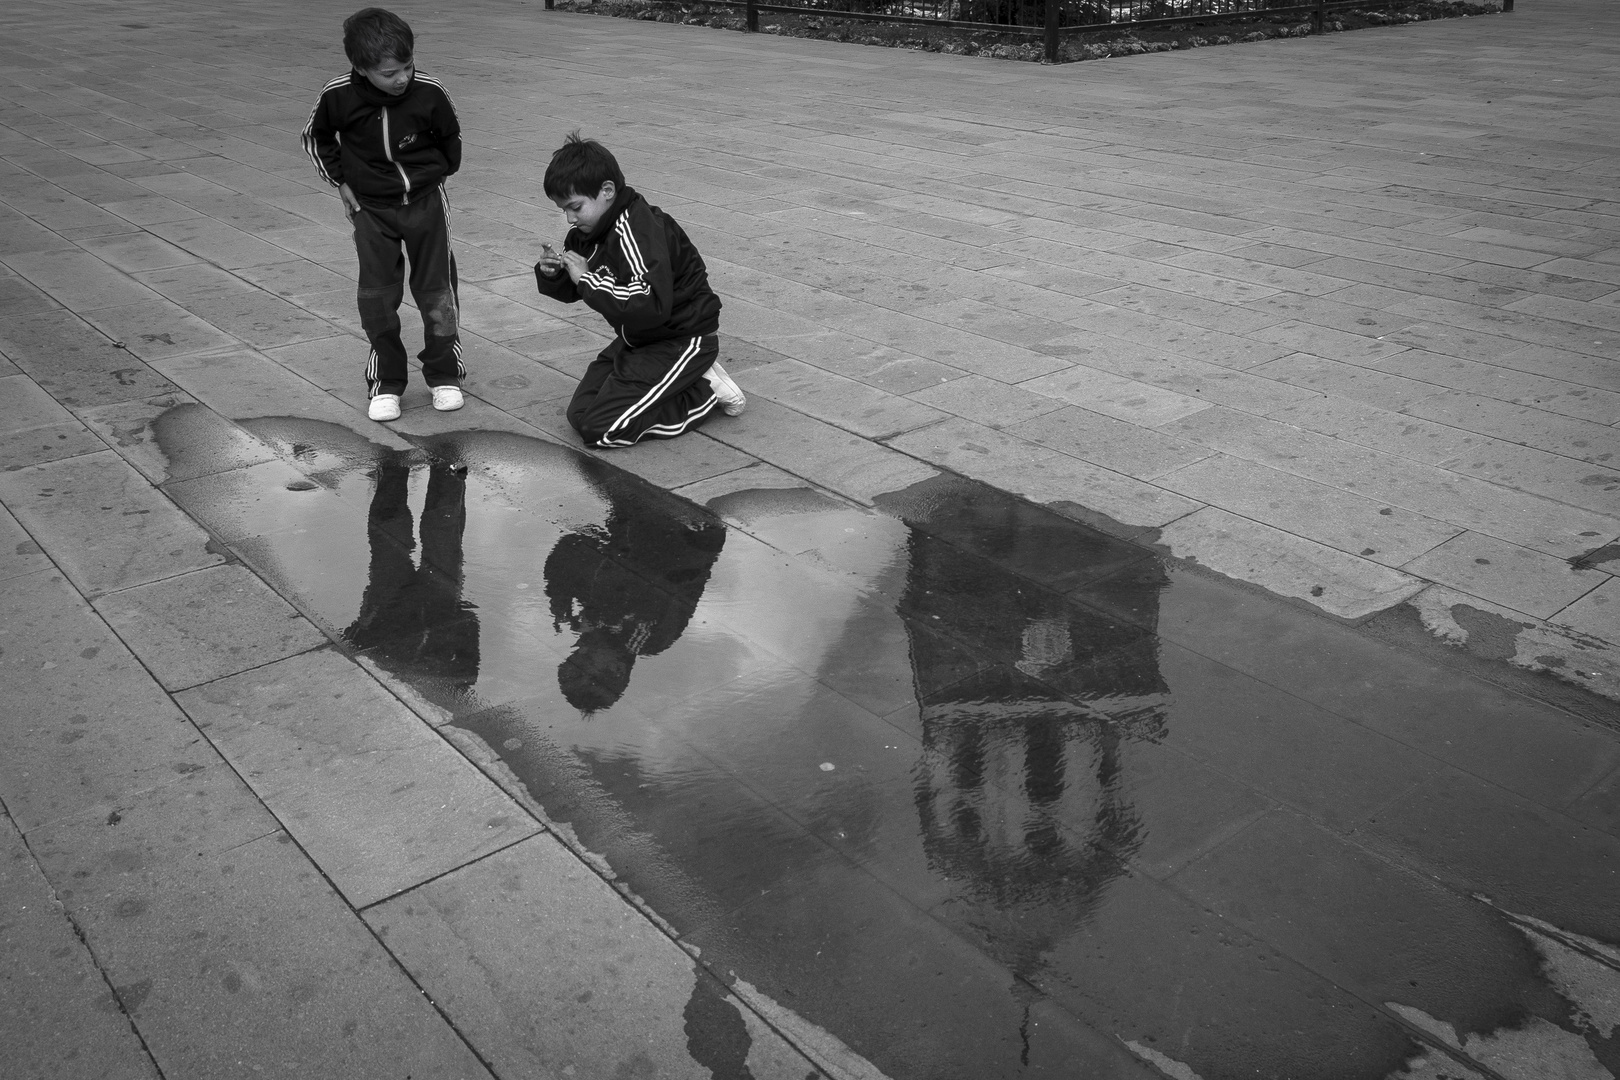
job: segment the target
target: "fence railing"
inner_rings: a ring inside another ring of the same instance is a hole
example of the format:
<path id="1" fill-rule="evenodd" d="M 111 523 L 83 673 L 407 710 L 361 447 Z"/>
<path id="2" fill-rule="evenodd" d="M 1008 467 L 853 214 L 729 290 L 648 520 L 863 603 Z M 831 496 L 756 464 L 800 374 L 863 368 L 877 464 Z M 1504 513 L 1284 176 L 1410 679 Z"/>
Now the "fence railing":
<path id="1" fill-rule="evenodd" d="M 760 11 L 831 19 L 925 25 L 943 28 L 1044 37 L 1045 59 L 1056 63 L 1062 38 L 1079 34 L 1156 27 L 1187 23 L 1217 23 L 1267 17 L 1307 17 L 1319 33 L 1328 14 L 1341 10 L 1402 6 L 1412 0 L 798 0 L 789 4 L 755 0 L 689 0 L 703 6 L 745 9 L 746 30 L 758 32 Z M 1515 0 L 1500 0 L 1502 12 L 1512 12 Z M 548 10 L 555 0 L 544 0 Z"/>

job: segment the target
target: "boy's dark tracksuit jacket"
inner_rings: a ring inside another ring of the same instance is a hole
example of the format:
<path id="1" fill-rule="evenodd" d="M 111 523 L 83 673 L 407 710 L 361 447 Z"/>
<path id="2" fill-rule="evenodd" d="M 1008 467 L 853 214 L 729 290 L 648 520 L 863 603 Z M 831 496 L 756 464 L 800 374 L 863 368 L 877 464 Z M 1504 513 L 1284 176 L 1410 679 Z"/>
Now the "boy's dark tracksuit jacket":
<path id="1" fill-rule="evenodd" d="M 576 227 L 568 233 L 563 246 L 585 257 L 589 268 L 576 285 L 565 272 L 549 278 L 535 266 L 539 292 L 567 304 L 582 300 L 606 319 L 619 335 L 588 369 L 568 409 L 568 420 L 590 446 L 627 446 L 643 438 L 670 438 L 700 424 L 719 403 L 703 376 L 718 354 L 717 333 L 721 302 L 709 287 L 704 260 L 678 223 L 626 185 L 589 236 Z"/>
<path id="2" fill-rule="evenodd" d="M 332 81 L 324 89 L 300 138 L 323 178 L 335 187 L 346 182 L 364 205 L 405 205 L 427 196 L 461 167 L 460 125 L 448 94 L 436 80 L 418 71 L 404 93 L 395 97 L 375 88 L 363 74 L 355 71 Z"/>
<path id="3" fill-rule="evenodd" d="M 465 372 L 460 360 L 459 310 L 442 181 L 459 170 L 462 152 L 459 122 L 449 96 L 436 80 L 418 71 L 402 95 L 389 95 L 374 87 L 362 73 L 354 70 L 324 87 L 300 139 L 322 177 L 336 187 L 346 182 L 364 209 L 353 218 L 359 265 L 358 308 L 373 351 L 366 370 L 369 394 L 404 392 L 408 370 L 398 315 L 404 284 L 397 279 L 401 243 L 410 261 L 410 288 L 424 319 L 423 375 L 430 386 L 454 385 Z"/>

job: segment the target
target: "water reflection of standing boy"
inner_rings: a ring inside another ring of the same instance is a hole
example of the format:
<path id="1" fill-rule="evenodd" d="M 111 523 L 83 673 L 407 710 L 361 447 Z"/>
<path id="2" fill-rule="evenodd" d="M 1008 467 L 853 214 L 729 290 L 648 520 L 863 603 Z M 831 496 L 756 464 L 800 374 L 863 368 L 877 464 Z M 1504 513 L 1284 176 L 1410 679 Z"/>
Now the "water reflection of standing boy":
<path id="1" fill-rule="evenodd" d="M 463 538 L 466 520 L 464 467 L 437 458 L 429 459 L 426 497 L 420 519 L 421 557 L 413 561 L 417 529 L 408 500 L 412 452 L 400 452 L 378 461 L 367 527 L 370 556 L 369 576 L 358 614 L 342 636 L 357 649 L 379 648 L 380 657 L 424 674 L 445 677 L 462 686 L 476 682 L 479 668 L 479 622 L 471 604 L 462 598 Z"/>

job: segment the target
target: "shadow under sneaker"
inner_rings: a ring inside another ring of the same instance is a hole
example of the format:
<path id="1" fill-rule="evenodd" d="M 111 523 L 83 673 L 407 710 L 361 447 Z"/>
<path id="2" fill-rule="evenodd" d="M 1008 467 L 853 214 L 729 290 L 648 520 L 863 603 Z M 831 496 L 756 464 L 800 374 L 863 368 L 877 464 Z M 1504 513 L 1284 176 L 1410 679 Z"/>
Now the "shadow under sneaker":
<path id="1" fill-rule="evenodd" d="M 401 415 L 400 396 L 392 394 L 380 394 L 371 398 L 368 407 L 368 418 L 374 421 L 386 422 L 398 419 Z"/>
<path id="2" fill-rule="evenodd" d="M 463 393 L 458 387 L 449 385 L 440 385 L 432 388 L 432 402 L 434 410 L 443 411 L 452 411 L 462 408 L 464 403 Z"/>
<path id="3" fill-rule="evenodd" d="M 705 376 L 721 405 L 723 412 L 730 417 L 739 415 L 745 410 L 747 399 L 739 386 L 725 371 L 717 360 L 708 369 Z"/>

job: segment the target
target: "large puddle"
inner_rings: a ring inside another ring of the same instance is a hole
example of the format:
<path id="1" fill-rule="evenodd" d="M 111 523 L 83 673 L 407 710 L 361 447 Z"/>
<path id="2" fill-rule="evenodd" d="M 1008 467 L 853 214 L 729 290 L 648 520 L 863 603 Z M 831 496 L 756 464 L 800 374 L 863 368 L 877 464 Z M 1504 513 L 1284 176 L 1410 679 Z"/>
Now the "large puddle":
<path id="1" fill-rule="evenodd" d="M 391 451 L 335 424 L 274 417 L 242 423 L 308 479 L 288 484 L 282 464 L 243 469 L 189 485 L 180 501 L 367 663 L 450 713 L 447 734 L 611 870 L 729 981 L 742 983 L 833 1034 L 894 1079 L 1098 1075 L 1099 1038 L 1174 1077 L 1610 1077 L 1619 1067 L 1620 980 L 1610 943 L 1620 938 L 1611 835 L 1575 826 L 1583 870 L 1562 865 L 1572 823 L 1540 808 L 1570 806 L 1611 767 L 1592 755 L 1613 740 L 1547 708 L 1401 656 L 1342 627 L 1185 569 L 1171 571 L 1153 553 L 971 482 L 943 477 L 860 509 L 803 488 L 739 490 L 699 508 L 590 457 L 519 435 L 462 431 Z M 1592 777 L 1518 782 L 1521 760 L 1542 732 Z M 184 405 L 155 425 L 171 460 L 187 453 Z"/>

